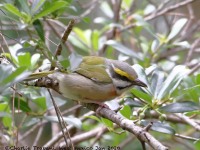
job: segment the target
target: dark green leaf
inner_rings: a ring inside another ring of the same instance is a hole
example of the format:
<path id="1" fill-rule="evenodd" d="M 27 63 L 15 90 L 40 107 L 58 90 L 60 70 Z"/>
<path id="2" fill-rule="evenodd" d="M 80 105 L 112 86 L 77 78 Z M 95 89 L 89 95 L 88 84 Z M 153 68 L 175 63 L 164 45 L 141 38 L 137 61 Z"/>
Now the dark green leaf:
<path id="1" fill-rule="evenodd" d="M 45 35 L 43 28 L 43 26 L 39 19 L 38 19 L 34 21 L 33 24 L 33 25 L 39 36 L 42 41 L 45 42 L 45 40 L 44 33 Z"/>
<path id="2" fill-rule="evenodd" d="M 167 105 L 160 108 L 161 111 L 172 113 L 180 113 L 193 111 L 198 110 L 200 109 L 200 106 L 198 104 L 191 101 L 185 101 L 183 102 L 178 102 Z"/>
<path id="3" fill-rule="evenodd" d="M 132 114 L 132 112 L 130 106 L 126 105 L 120 110 L 120 112 L 121 114 L 128 119 L 130 119 Z"/>
<path id="4" fill-rule="evenodd" d="M 168 134 L 173 135 L 175 134 L 175 130 L 169 125 L 165 123 L 157 122 L 153 122 L 153 124 L 151 128 L 150 127 L 151 130 L 159 132 Z M 145 126 L 149 125 L 150 121 L 142 120 L 141 123 L 141 125 Z"/>
<path id="5" fill-rule="evenodd" d="M 30 112 L 31 110 L 30 106 L 29 108 L 28 102 L 27 102 L 20 98 L 15 98 L 14 102 L 15 108 L 17 108 L 18 110 L 18 108 L 24 112 Z"/>
<path id="6" fill-rule="evenodd" d="M 65 7 L 69 4 L 65 1 L 56 1 L 52 3 L 51 6 L 52 7 L 45 7 L 45 9 L 44 9 L 40 12 L 35 15 L 33 19 L 33 21 L 34 21 L 42 17 L 46 16 L 51 13 L 63 7 Z"/>
<path id="7" fill-rule="evenodd" d="M 128 105 L 132 107 L 142 107 L 143 105 L 144 104 L 140 101 L 137 101 L 129 97 L 128 97 L 124 99 L 125 101 L 125 103 L 123 104 Z"/>
<path id="8" fill-rule="evenodd" d="M 150 97 L 148 94 L 147 94 L 141 91 L 134 88 L 135 89 L 131 89 L 131 93 L 137 97 L 140 98 L 144 100 L 150 104 L 152 101 L 151 95 Z"/>

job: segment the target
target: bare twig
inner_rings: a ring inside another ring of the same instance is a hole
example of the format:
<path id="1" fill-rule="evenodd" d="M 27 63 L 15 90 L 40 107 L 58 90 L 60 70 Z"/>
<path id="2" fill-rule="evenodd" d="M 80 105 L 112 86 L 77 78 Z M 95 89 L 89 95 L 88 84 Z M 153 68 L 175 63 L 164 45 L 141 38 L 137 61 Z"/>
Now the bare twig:
<path id="1" fill-rule="evenodd" d="M 42 147 L 51 147 L 55 145 L 63 136 L 62 132 L 60 132 L 55 136 Z M 89 112 L 85 114 L 83 114 L 85 115 L 81 117 L 80 120 L 83 121 L 87 119 L 86 116 L 94 115 L 95 113 L 92 111 Z M 74 126 L 72 125 L 68 125 L 67 128 L 68 131 L 74 128 Z M 64 129 L 65 134 L 66 133 L 66 129 Z"/>
<path id="2" fill-rule="evenodd" d="M 70 34 L 75 23 L 75 19 L 71 19 L 73 20 L 69 20 L 71 21 L 69 22 L 67 27 L 63 34 L 63 35 L 60 42 L 57 47 L 56 52 L 55 50 L 55 55 L 54 55 L 57 60 L 57 58 L 60 54 L 61 55 L 62 48 L 62 44 L 63 44 L 67 41 L 69 34 Z M 53 66 L 51 66 L 50 70 L 52 70 L 56 67 Z"/>
<path id="3" fill-rule="evenodd" d="M 118 23 L 120 18 L 120 12 L 122 0 L 116 0 L 113 2 L 114 12 L 114 17 L 113 19 L 115 23 Z M 116 36 L 118 31 L 117 32 L 117 27 L 113 27 L 110 32 L 108 32 L 107 36 L 107 40 L 111 40 L 112 39 Z M 105 51 L 107 47 L 107 46 L 105 43 L 98 52 L 100 56 L 101 55 L 105 52 Z"/>
<path id="4" fill-rule="evenodd" d="M 179 134 L 176 133 L 175 136 L 180 138 L 194 141 L 199 141 L 200 139 L 196 138 L 183 135 Z"/>
<path id="5" fill-rule="evenodd" d="M 55 110 L 56 114 L 60 124 L 61 129 L 65 142 L 66 146 L 70 148 L 72 148 L 72 150 L 74 150 L 74 146 L 72 142 L 71 143 L 71 138 L 68 130 L 65 123 L 60 111 L 51 93 L 49 89 L 48 90 L 48 91 L 52 100 Z M 67 132 L 66 132 L 64 130 L 65 128 Z M 68 135 L 66 136 L 67 135 L 64 133 L 68 133 L 66 134 Z M 69 139 L 70 140 L 66 140 L 68 139 Z M 67 139 L 67 137 L 68 136 L 68 138 Z"/>
<path id="6" fill-rule="evenodd" d="M 187 56 L 186 61 L 186 65 L 188 65 L 192 57 L 192 55 L 194 52 L 195 48 L 199 45 L 200 41 L 200 38 L 199 38 L 195 40 L 190 49 Z"/>
<path id="7" fill-rule="evenodd" d="M 200 125 L 188 117 L 183 114 L 176 114 L 177 117 L 178 115 L 178 117 L 186 122 L 198 131 L 200 131 Z"/>
<path id="8" fill-rule="evenodd" d="M 42 132 L 44 128 L 43 127 L 45 126 L 40 126 L 39 131 L 38 130 L 37 135 L 32 145 L 32 147 L 39 144 L 38 143 L 38 142 L 42 134 Z M 41 119 L 41 125 L 43 121 Z"/>
<path id="9" fill-rule="evenodd" d="M 92 138 L 99 134 L 99 132 L 104 133 L 108 131 L 109 130 L 105 127 L 98 127 L 94 129 L 84 133 L 78 135 L 73 137 L 72 137 L 71 141 L 72 139 L 73 144 L 77 144 L 81 142 Z M 61 142 L 60 147 L 63 147 L 64 145 L 64 143 L 62 143 Z"/>
<path id="10" fill-rule="evenodd" d="M 183 1 L 179 3 L 177 3 L 177 4 L 164 9 L 162 9 L 155 13 L 152 13 L 152 15 L 150 15 L 147 17 L 145 17 L 145 20 L 151 20 L 157 17 L 167 13 L 176 9 L 184 6 L 189 4 L 190 3 L 194 2 L 195 1 L 197 0 L 186 0 L 184 1 Z"/>
<path id="11" fill-rule="evenodd" d="M 170 6 L 164 9 L 162 9 L 159 11 L 154 12 L 150 15 L 149 15 L 143 19 L 146 21 L 148 21 L 156 18 L 167 13 L 176 9 L 182 7 L 191 3 L 197 0 L 186 0 L 184 1 L 183 1 L 179 3 L 175 4 L 177 5 Z M 136 26 L 136 24 L 132 24 L 120 30 L 119 32 L 124 32 L 122 31 L 128 30 Z"/>

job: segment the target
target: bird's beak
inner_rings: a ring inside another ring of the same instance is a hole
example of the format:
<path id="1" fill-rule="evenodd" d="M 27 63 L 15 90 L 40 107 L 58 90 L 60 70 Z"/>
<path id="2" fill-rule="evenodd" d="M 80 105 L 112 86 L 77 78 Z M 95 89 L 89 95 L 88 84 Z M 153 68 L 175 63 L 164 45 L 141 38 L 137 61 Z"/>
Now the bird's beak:
<path id="1" fill-rule="evenodd" d="M 138 79 L 135 79 L 133 82 L 134 85 L 137 85 L 143 87 L 147 87 L 147 85 Z"/>

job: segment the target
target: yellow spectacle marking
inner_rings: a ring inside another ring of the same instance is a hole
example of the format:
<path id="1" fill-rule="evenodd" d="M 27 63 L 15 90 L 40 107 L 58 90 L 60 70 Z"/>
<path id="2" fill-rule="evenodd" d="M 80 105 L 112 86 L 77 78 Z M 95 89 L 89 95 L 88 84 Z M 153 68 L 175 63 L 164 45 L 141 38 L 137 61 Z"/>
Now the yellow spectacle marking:
<path id="1" fill-rule="evenodd" d="M 122 76 L 124 76 L 130 80 L 132 80 L 133 82 L 134 78 L 127 73 L 117 68 L 114 68 L 114 71 L 118 74 Z"/>

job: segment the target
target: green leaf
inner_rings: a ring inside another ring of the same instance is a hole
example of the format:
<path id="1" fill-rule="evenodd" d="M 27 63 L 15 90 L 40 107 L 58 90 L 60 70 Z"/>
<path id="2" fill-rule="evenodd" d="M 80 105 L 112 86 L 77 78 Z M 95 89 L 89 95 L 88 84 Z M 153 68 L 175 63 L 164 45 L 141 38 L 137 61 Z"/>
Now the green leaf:
<path id="1" fill-rule="evenodd" d="M 168 134 L 173 135 L 175 134 L 175 130 L 169 125 L 165 123 L 157 122 L 153 122 L 153 124 L 150 129 L 154 131 L 155 131 Z M 150 121 L 142 120 L 141 123 L 141 125 L 146 126 L 150 123 Z"/>
<path id="2" fill-rule="evenodd" d="M 12 83 L 21 81 L 27 77 L 28 77 L 29 73 L 24 71 L 28 68 L 25 66 L 22 67 L 17 68 L 15 71 L 13 71 L 8 77 L 3 80 L 3 84 L 7 84 L 12 82 Z"/>
<path id="3" fill-rule="evenodd" d="M 92 33 L 91 37 L 92 45 L 93 48 L 96 52 L 98 50 L 99 46 L 98 47 L 99 41 L 99 32 L 96 30 L 95 29 Z"/>
<path id="4" fill-rule="evenodd" d="M 196 77 L 196 84 L 199 85 L 200 85 L 200 74 L 197 74 Z"/>
<path id="5" fill-rule="evenodd" d="M 28 5 L 28 1 L 26 0 L 19 0 L 18 2 L 20 3 L 21 7 L 23 10 L 25 12 L 30 15 L 31 15 L 30 9 Z"/>
<path id="6" fill-rule="evenodd" d="M 198 110 L 200 110 L 200 106 L 198 104 L 191 101 L 186 101 L 182 102 L 177 102 L 170 104 L 167 105 L 160 108 L 161 111 L 172 113 L 181 113 L 193 111 Z"/>
<path id="7" fill-rule="evenodd" d="M 101 120 L 97 117 L 93 115 L 89 116 L 86 116 L 84 117 L 89 118 L 95 120 L 99 122 L 101 122 Z"/>
<path id="8" fill-rule="evenodd" d="M 124 104 L 129 106 L 132 107 L 141 107 L 145 104 L 140 101 L 137 101 L 129 97 L 126 98 L 124 98 L 124 102 L 125 100 Z"/>
<path id="9" fill-rule="evenodd" d="M 12 14 L 19 17 L 20 18 L 24 17 L 23 16 L 23 14 L 18 10 L 19 9 L 14 6 L 15 5 L 9 4 L 4 4 L 4 8 Z"/>
<path id="10" fill-rule="evenodd" d="M 24 112 L 30 112 L 31 110 L 28 104 L 29 103 L 23 100 L 25 99 L 19 98 L 15 98 L 14 100 L 14 104 L 15 108 L 17 108 L 18 110 L 18 108 Z"/>
<path id="11" fill-rule="evenodd" d="M 2 119 L 2 121 L 5 127 L 11 128 L 12 126 L 12 120 L 11 115 L 6 115 L 8 116 L 3 116 Z M 8 104 L 6 103 L 0 103 L 0 111 L 1 113 L 5 113 L 10 114 L 10 108 Z"/>
<path id="12" fill-rule="evenodd" d="M 51 6 L 52 7 L 48 7 L 44 9 L 33 17 L 33 22 L 38 19 L 42 17 L 46 16 L 51 13 L 59 9 L 67 6 L 69 4 L 65 1 L 56 1 L 52 3 Z"/>
<path id="13" fill-rule="evenodd" d="M 199 150 L 200 144 L 200 140 L 196 141 L 194 143 L 195 150 Z"/>
<path id="14" fill-rule="evenodd" d="M 74 27 L 73 30 L 76 34 L 77 36 L 84 44 L 89 45 L 89 39 L 86 38 L 86 33 L 85 35 L 86 31 L 85 32 L 79 28 Z"/>
<path id="15" fill-rule="evenodd" d="M 116 41 L 114 40 L 108 40 L 105 44 L 110 46 L 114 48 L 120 52 L 124 54 L 140 60 L 142 60 L 141 56 L 140 58 L 138 54 L 139 53 L 137 53 L 133 50 Z"/>
<path id="16" fill-rule="evenodd" d="M 90 23 L 91 21 L 92 20 L 88 17 L 85 17 L 81 19 L 86 23 Z"/>
<path id="17" fill-rule="evenodd" d="M 70 64 L 69 60 L 66 59 L 64 60 L 59 61 L 59 62 L 62 66 L 65 70 L 66 69 L 70 66 Z"/>
<path id="18" fill-rule="evenodd" d="M 152 90 L 149 82 L 147 76 L 143 67 L 142 68 L 139 64 L 135 64 L 132 66 L 134 70 L 135 70 L 137 74 L 139 79 L 144 82 L 147 86 L 147 88 L 142 88 L 144 91 L 150 95 L 154 95 L 152 94 Z"/>
<path id="19" fill-rule="evenodd" d="M 8 65 L 0 64 L 0 74 L 1 72 L 0 79 L 0 83 L 4 82 L 2 81 L 6 79 L 5 78 L 9 76 L 12 72 L 13 68 L 13 66 L 9 64 Z M 1 84 L 0 84 L 1 87 L 3 85 Z"/>
<path id="20" fill-rule="evenodd" d="M 113 130 L 113 122 L 105 118 L 101 117 L 101 120 L 104 125 L 110 130 Z"/>
<path id="21" fill-rule="evenodd" d="M 18 64 L 21 68 L 23 66 L 27 67 L 27 68 L 31 66 L 31 58 L 30 53 L 25 53 L 18 56 Z"/>
<path id="22" fill-rule="evenodd" d="M 132 112 L 130 106 L 126 105 L 120 110 L 120 112 L 121 114 L 128 119 L 130 119 L 132 114 Z"/>
<path id="23" fill-rule="evenodd" d="M 184 18 L 182 18 L 177 21 L 176 22 L 173 26 L 170 33 L 169 34 L 167 38 L 168 41 L 172 39 L 177 35 L 178 35 L 178 33 L 182 30 L 186 23 L 187 23 L 188 19 Z"/>
<path id="24" fill-rule="evenodd" d="M 32 14 L 38 13 L 37 12 L 43 5 L 46 0 L 34 0 L 32 4 L 31 11 Z"/>
<path id="25" fill-rule="evenodd" d="M 157 100 L 162 100 L 164 98 L 169 97 L 172 93 L 177 87 L 181 81 L 187 74 L 188 71 L 185 66 L 179 65 L 175 67 L 174 68 L 171 72 L 167 78 L 164 82 L 161 89 L 160 88 L 160 92 L 159 92 L 157 97 L 154 98 Z"/>
<path id="26" fill-rule="evenodd" d="M 165 77 L 163 72 L 159 71 L 155 71 L 153 74 L 151 83 L 151 87 L 154 97 L 157 97 L 160 92 L 161 88 L 162 88 Z"/>
<path id="27" fill-rule="evenodd" d="M 44 110 L 48 109 L 47 108 L 46 102 L 46 98 L 44 97 L 38 97 L 40 98 L 33 99 L 33 101 L 36 105 L 37 103 L 37 107 L 38 106 Z"/>
<path id="28" fill-rule="evenodd" d="M 150 105 L 152 101 L 152 100 L 151 96 L 141 91 L 134 88 L 132 90 L 131 88 L 131 93 L 137 97 L 142 99 L 149 103 Z"/>
<path id="29" fill-rule="evenodd" d="M 45 42 L 45 40 L 44 33 L 45 35 L 43 28 L 43 26 L 40 20 L 38 19 L 34 21 L 33 24 L 33 25 L 39 36 L 42 41 Z"/>

